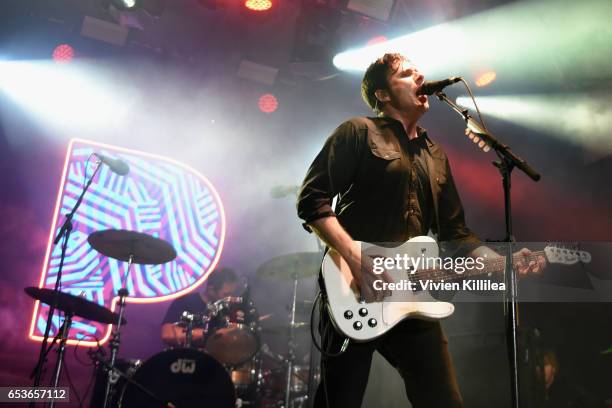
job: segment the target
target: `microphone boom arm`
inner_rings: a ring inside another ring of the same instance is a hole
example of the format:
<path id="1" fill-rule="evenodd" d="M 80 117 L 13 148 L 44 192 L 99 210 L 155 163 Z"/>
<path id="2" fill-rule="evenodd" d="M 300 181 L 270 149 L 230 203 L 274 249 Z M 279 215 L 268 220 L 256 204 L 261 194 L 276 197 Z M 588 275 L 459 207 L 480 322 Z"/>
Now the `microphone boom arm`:
<path id="1" fill-rule="evenodd" d="M 447 95 L 440 91 L 435 93 L 438 99 L 446 103 L 464 119 L 468 128 L 474 133 L 483 139 L 487 145 L 488 145 L 497 152 L 500 156 L 504 158 L 521 170 L 534 181 L 540 181 L 541 175 L 523 159 L 513 152 L 508 145 L 502 143 L 489 132 L 476 120 L 468 113 L 468 109 L 462 109 L 447 97 Z"/>

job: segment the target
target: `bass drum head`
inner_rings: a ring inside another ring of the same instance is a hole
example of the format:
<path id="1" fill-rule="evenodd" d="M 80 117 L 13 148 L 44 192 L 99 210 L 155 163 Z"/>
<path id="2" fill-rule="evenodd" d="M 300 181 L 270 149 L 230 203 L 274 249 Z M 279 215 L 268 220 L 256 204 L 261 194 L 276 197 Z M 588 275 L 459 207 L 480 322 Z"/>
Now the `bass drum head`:
<path id="1" fill-rule="evenodd" d="M 229 375 L 221 364 L 210 356 L 200 351 L 192 349 L 172 349 L 157 354 L 143 363 L 133 375 L 132 379 L 145 387 L 163 401 L 170 402 L 177 408 L 197 407 L 216 408 L 235 408 L 235 391 Z M 131 383 L 126 386 L 121 405 L 122 408 L 146 408 L 165 407 L 166 405 L 151 397 Z"/>

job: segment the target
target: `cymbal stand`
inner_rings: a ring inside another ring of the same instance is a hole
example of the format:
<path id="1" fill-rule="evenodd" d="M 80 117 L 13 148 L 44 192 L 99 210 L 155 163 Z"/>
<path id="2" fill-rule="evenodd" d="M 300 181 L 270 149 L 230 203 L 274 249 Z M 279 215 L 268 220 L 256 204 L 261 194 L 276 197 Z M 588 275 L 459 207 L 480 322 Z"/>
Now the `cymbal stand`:
<path id="1" fill-rule="evenodd" d="M 193 339 L 193 330 L 194 324 L 193 326 L 195 315 L 192 313 L 187 312 L 189 311 L 183 311 L 181 318 L 181 322 L 185 327 L 185 332 L 186 336 L 185 347 L 190 348 L 192 347 Z"/>
<path id="2" fill-rule="evenodd" d="M 128 383 L 132 384 L 141 391 L 153 399 L 158 402 L 163 406 L 169 408 L 177 408 L 171 402 L 165 401 L 159 397 L 142 384 L 133 379 L 131 375 L 128 375 L 118 368 L 116 367 L 111 367 L 109 363 L 105 359 L 102 355 L 99 354 L 99 350 L 94 352 L 88 353 L 92 361 L 101 365 L 107 370 L 113 372 L 116 377 L 124 379 Z"/>
<path id="3" fill-rule="evenodd" d="M 56 363 L 53 374 L 53 380 L 52 387 L 57 388 L 59 384 L 59 381 L 63 358 L 65 351 L 65 347 L 72 321 L 73 315 L 71 312 L 66 312 L 64 320 L 61 330 L 61 336 L 57 354 L 57 358 Z M 50 408 L 54 408 L 55 404 L 55 399 L 52 399 L 49 406 Z"/>
<path id="4" fill-rule="evenodd" d="M 114 372 L 116 359 L 120 345 L 120 338 L 121 324 L 123 317 L 125 306 L 125 300 L 129 293 L 128 289 L 127 289 L 129 273 L 134 259 L 134 254 L 129 255 L 128 263 L 123 280 L 123 287 L 118 291 L 119 299 L 119 310 L 117 323 L 111 337 L 110 346 L 111 353 L 104 399 L 103 408 L 109 408 L 111 399 L 110 397 L 114 390 L 114 385 L 118 379 L 117 375 Z"/>
<path id="5" fill-rule="evenodd" d="M 286 360 L 287 367 L 285 396 L 284 401 L 284 408 L 289 408 L 291 400 L 291 385 L 295 360 L 295 350 L 296 346 L 295 341 L 296 315 L 297 290 L 298 280 L 298 273 L 293 273 L 293 289 L 291 313 L 291 318 L 289 336 L 289 343 L 288 356 Z"/>

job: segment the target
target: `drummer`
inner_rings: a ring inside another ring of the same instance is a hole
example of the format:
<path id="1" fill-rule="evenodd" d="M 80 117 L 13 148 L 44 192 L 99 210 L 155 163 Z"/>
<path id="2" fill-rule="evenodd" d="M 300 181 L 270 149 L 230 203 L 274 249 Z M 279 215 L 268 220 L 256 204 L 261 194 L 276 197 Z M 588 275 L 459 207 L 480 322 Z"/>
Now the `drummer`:
<path id="1" fill-rule="evenodd" d="M 185 329 L 174 323 L 180 322 L 182 314 L 186 311 L 190 313 L 199 314 L 204 314 L 208 309 L 207 305 L 229 296 L 235 295 L 238 284 L 238 277 L 235 271 L 229 268 L 219 268 L 212 272 L 208 277 L 206 287 L 203 291 L 193 292 L 174 300 L 170 306 L 162 322 L 161 337 L 164 343 L 170 346 L 183 346 L 186 342 L 186 338 Z M 194 328 L 192 334 L 192 344 L 195 346 L 202 346 L 204 337 L 204 328 Z"/>

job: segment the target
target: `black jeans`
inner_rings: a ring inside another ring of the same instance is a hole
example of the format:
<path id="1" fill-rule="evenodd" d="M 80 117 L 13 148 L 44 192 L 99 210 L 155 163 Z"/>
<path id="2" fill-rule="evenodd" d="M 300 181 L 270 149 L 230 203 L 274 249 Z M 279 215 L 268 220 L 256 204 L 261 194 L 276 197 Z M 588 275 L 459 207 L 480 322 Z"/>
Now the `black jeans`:
<path id="1" fill-rule="evenodd" d="M 463 406 L 453 366 L 448 349 L 448 344 L 439 322 L 432 322 L 414 319 L 407 319 L 400 323 L 382 337 L 369 342 L 359 343 L 351 342 L 343 355 L 335 357 L 322 357 L 321 368 L 321 381 L 315 397 L 314 408 L 360 408 L 368 380 L 373 351 L 377 351 L 392 365 L 397 369 L 404 381 L 407 396 L 414 408 L 454 408 Z M 326 309 L 322 314 L 319 328 L 321 335 L 322 348 L 334 354 L 340 350 L 344 337 L 335 330 Z"/>

